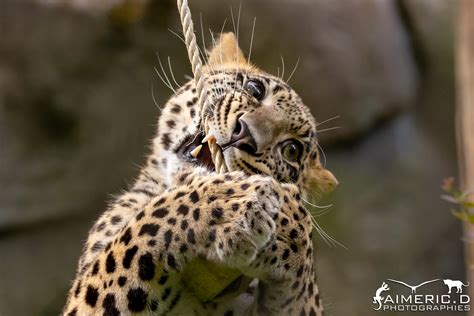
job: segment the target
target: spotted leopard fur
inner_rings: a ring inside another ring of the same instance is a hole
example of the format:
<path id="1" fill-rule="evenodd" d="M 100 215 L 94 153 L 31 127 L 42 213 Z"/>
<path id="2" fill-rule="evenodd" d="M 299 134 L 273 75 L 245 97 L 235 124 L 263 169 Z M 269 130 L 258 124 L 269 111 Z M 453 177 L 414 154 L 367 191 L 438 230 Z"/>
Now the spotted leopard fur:
<path id="1" fill-rule="evenodd" d="M 332 189 L 336 182 L 332 174 L 321 166 L 318 155 L 315 120 L 294 90 L 280 79 L 267 74 L 248 64 L 238 46 L 232 33 L 222 35 L 220 41 L 210 53 L 206 73 L 207 83 L 212 89 L 208 96 L 213 108 L 205 109 L 204 115 L 219 145 L 228 143 L 239 119 L 248 125 L 255 140 L 252 150 L 230 146 L 223 151 L 225 162 L 230 171 L 225 174 L 217 174 L 196 164 L 191 157 L 178 153 L 178 146 L 197 136 L 201 112 L 196 106 L 197 98 L 193 80 L 186 84 L 168 102 L 162 111 L 152 152 L 134 185 L 112 203 L 91 229 L 63 313 L 67 315 L 193 315 L 322 315 L 322 308 L 316 283 L 311 235 L 312 225 L 310 217 L 304 208 L 302 197 L 312 194 L 322 194 Z M 182 272 L 187 263 L 194 258 L 201 258 L 237 269 L 247 276 L 258 279 L 256 290 L 225 301 L 200 302 L 183 284 Z M 281 145 L 287 138 L 296 139 L 302 145 L 298 161 L 286 161 L 281 152 Z M 263 100 L 257 100 L 244 88 L 248 80 L 259 80 L 266 92 Z"/>

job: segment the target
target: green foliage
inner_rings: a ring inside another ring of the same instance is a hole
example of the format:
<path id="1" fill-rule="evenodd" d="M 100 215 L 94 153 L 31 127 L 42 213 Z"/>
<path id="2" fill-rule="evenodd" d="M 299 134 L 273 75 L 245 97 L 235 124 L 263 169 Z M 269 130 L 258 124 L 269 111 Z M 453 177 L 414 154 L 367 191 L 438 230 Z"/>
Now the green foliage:
<path id="1" fill-rule="evenodd" d="M 456 188 L 454 184 L 455 180 L 452 176 L 448 178 L 444 179 L 442 186 L 443 191 L 447 193 L 443 195 L 442 194 L 441 198 L 455 205 L 455 208 L 452 208 L 451 211 L 454 216 L 462 221 L 474 224 L 474 203 L 471 196 L 473 192 L 463 192 Z"/>

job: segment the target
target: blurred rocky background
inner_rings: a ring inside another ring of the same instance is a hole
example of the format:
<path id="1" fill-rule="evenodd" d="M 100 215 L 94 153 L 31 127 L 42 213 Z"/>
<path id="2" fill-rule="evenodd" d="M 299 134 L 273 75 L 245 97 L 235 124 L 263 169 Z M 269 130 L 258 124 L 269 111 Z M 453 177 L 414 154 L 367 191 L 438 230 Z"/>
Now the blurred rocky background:
<path id="1" fill-rule="evenodd" d="M 198 31 L 201 12 L 206 45 L 210 45 L 212 31 L 232 30 L 231 6 L 236 23 L 241 3 L 239 38 L 242 48 L 248 53 L 254 16 L 256 23 L 251 60 L 270 73 L 290 76 L 298 60 L 299 64 L 290 82 L 311 108 L 318 121 L 322 122 L 320 136 L 329 169 L 333 170 L 342 185 L 324 203 L 334 204 L 329 213 L 317 218 L 325 230 L 349 249 L 332 248 L 316 237 L 319 281 L 328 315 L 371 315 L 374 290 L 388 277 L 415 284 L 434 278 L 463 279 L 463 267 L 460 224 L 449 214 L 449 206 L 440 200 L 440 183 L 444 177 L 456 174 L 453 124 L 454 97 L 453 52 L 453 23 L 456 0 L 253 0 L 193 0 L 191 4 Z M 159 111 L 152 96 L 162 105 L 171 93 L 155 74 L 154 67 L 159 67 L 157 52 L 168 70 L 168 56 L 178 82 L 182 84 L 191 73 L 183 44 L 170 30 L 181 33 L 174 0 L 0 0 L 0 315 L 57 315 L 64 302 L 87 231 L 111 197 L 127 187 L 141 165 L 154 132 Z"/>

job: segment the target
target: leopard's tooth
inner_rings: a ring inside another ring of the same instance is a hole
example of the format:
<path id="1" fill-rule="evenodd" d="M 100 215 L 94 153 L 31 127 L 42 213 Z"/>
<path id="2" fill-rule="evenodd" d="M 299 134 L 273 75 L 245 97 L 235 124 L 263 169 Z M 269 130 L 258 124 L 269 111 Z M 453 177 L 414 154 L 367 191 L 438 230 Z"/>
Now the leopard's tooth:
<path id="1" fill-rule="evenodd" d="M 194 157 L 197 157 L 201 150 L 203 146 L 204 145 L 200 145 L 198 146 L 193 150 L 192 150 L 190 154 Z"/>
<path id="2" fill-rule="evenodd" d="M 207 143 L 205 142 L 211 141 L 216 139 L 214 135 L 213 134 L 209 134 L 207 135 L 203 138 L 202 143 Z"/>

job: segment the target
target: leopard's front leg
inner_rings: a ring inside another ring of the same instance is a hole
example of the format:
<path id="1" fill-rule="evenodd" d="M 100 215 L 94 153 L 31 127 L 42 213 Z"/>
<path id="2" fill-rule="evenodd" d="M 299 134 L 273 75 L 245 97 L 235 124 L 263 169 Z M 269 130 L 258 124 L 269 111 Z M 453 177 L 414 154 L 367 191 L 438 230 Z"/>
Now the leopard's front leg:
<path id="1" fill-rule="evenodd" d="M 313 228 L 311 214 L 306 210 L 301 198 L 299 188 L 291 184 L 281 184 L 269 177 L 255 176 L 243 179 L 239 176 L 233 178 L 228 174 L 227 180 L 236 181 L 230 193 L 236 194 L 240 186 L 246 189 L 237 194 L 243 194 L 252 202 L 244 203 L 246 211 L 238 214 L 244 222 L 251 223 L 252 228 L 256 223 L 261 228 L 253 231 L 247 231 L 243 234 L 237 233 L 236 240 L 253 236 L 258 237 L 261 230 L 269 236 L 254 249 L 258 249 L 254 259 L 250 256 L 245 256 L 249 263 L 241 262 L 237 265 L 230 257 L 221 257 L 219 261 L 229 266 L 238 267 L 244 274 L 258 279 L 259 283 L 250 308 L 247 303 L 238 298 L 233 302 L 221 302 L 215 309 L 215 315 L 231 311 L 236 315 L 303 315 L 318 316 L 322 315 L 323 310 L 317 285 L 313 254 L 312 233 Z M 187 177 L 180 177 L 184 184 L 192 184 L 196 174 L 189 176 L 183 174 Z M 265 223 L 260 215 L 264 215 L 268 225 L 261 225 Z M 249 220 L 254 211 L 258 215 Z M 214 183 L 220 186 L 220 180 Z M 224 201 L 230 200 L 226 197 Z"/>
<path id="2" fill-rule="evenodd" d="M 269 190 L 275 190 L 279 200 L 279 212 L 272 217 L 276 227 L 269 242 L 258 253 L 254 261 L 241 271 L 258 279 L 258 283 L 251 298 L 246 294 L 227 302 L 221 302 L 216 307 L 214 314 L 219 315 L 232 311 L 234 315 L 312 315 L 322 315 L 323 309 L 321 305 L 316 279 L 313 259 L 312 232 L 312 221 L 302 202 L 298 188 L 294 185 L 284 184 L 274 184 L 268 188 L 260 189 L 259 196 L 265 196 Z"/>
<path id="3" fill-rule="evenodd" d="M 317 285 L 313 255 L 311 215 L 306 210 L 300 197 L 299 189 L 293 185 L 285 184 L 280 187 L 279 194 L 282 200 L 280 212 L 274 218 L 276 226 L 276 233 L 270 242 L 258 253 L 256 260 L 250 265 L 261 273 L 255 300 L 252 310 L 252 315 L 300 315 L 321 316 L 323 310 Z"/>
<path id="4" fill-rule="evenodd" d="M 126 225 L 113 241 L 104 248 L 86 272 L 78 277 L 65 310 L 66 314 L 89 315 L 97 314 L 116 315 L 125 315 L 133 313 L 151 313 L 159 315 L 170 312 L 181 313 L 207 313 L 204 306 L 190 296 L 183 284 L 180 273 L 190 259 L 199 257 L 244 270 L 254 262 L 259 250 L 266 246 L 274 234 L 275 224 L 272 218 L 278 213 L 280 203 L 277 192 L 267 189 L 273 187 L 275 181 L 270 178 L 258 176 L 247 177 L 238 172 L 222 175 L 211 175 L 203 171 L 184 173 L 178 175 L 176 186 L 155 198 Z M 264 187 L 266 194 L 260 195 Z"/>

